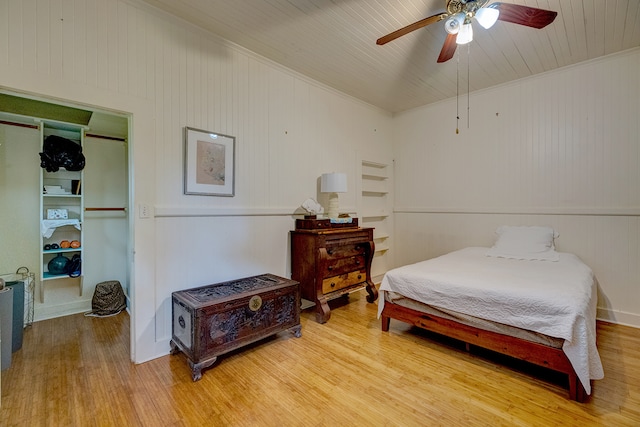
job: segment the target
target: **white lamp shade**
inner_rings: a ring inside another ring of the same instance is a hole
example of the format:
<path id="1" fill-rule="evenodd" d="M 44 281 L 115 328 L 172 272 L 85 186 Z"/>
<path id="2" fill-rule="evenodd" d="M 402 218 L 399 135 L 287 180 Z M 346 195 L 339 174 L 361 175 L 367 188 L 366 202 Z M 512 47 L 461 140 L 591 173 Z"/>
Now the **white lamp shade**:
<path id="1" fill-rule="evenodd" d="M 471 24 L 470 23 L 468 24 L 464 24 L 460 29 L 456 38 L 456 43 L 459 44 L 466 44 L 473 40 L 473 32 Z"/>
<path id="2" fill-rule="evenodd" d="M 476 11 L 475 17 L 479 24 L 486 29 L 490 28 L 494 25 L 498 18 L 499 14 L 499 10 L 494 8 L 481 8 Z"/>
<path id="3" fill-rule="evenodd" d="M 347 192 L 347 177 L 346 173 L 337 173 L 328 173 L 322 174 L 321 179 L 321 186 L 320 191 L 327 193 L 342 193 Z"/>

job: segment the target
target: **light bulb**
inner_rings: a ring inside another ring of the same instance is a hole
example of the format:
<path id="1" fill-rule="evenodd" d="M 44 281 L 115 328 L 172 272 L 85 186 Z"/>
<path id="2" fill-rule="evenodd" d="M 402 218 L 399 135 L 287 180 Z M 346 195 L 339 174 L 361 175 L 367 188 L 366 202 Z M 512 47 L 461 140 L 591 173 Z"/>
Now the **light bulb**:
<path id="1" fill-rule="evenodd" d="M 460 29 L 456 38 L 456 43 L 459 44 L 466 44 L 473 40 L 473 32 L 471 24 L 470 23 L 468 24 L 464 24 Z"/>
<path id="2" fill-rule="evenodd" d="M 458 13 L 451 16 L 445 23 L 445 30 L 450 34 L 457 34 L 464 22 L 465 17 L 465 13 Z"/>
<path id="3" fill-rule="evenodd" d="M 494 25 L 498 18 L 499 14 L 499 10 L 494 8 L 481 8 L 476 11 L 475 17 L 480 25 L 486 29 L 490 28 Z"/>

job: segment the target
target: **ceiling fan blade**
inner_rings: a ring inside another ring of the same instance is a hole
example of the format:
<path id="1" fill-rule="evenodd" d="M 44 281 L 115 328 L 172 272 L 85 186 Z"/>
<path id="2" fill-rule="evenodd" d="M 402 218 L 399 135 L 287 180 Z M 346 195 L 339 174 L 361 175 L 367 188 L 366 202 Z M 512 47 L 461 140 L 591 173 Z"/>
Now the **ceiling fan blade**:
<path id="1" fill-rule="evenodd" d="M 446 62 L 454 56 L 457 46 L 456 40 L 457 34 L 448 34 L 446 38 L 439 56 L 437 62 L 439 63 Z"/>
<path id="2" fill-rule="evenodd" d="M 448 16 L 445 12 L 440 14 L 434 15 L 423 19 L 400 29 L 378 39 L 376 42 L 377 45 L 383 45 L 400 37 L 416 30 L 424 27 L 433 23 L 438 22 Z"/>
<path id="3" fill-rule="evenodd" d="M 543 28 L 553 22 L 557 15 L 557 12 L 520 5 L 514 4 L 497 2 L 488 6 L 499 10 L 498 20 L 522 25 L 539 29 Z"/>

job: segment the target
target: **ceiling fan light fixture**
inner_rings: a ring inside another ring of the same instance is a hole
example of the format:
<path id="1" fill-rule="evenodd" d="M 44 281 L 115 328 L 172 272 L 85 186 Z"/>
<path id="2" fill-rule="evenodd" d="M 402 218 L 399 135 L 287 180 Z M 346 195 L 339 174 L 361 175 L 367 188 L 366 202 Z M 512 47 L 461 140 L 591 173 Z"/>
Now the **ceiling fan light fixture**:
<path id="1" fill-rule="evenodd" d="M 468 24 L 464 24 L 460 29 L 456 38 L 456 43 L 461 45 L 466 44 L 472 41 L 473 39 L 473 33 L 472 26 L 469 22 Z"/>
<path id="2" fill-rule="evenodd" d="M 477 10 L 475 14 L 475 17 L 478 22 L 483 28 L 488 29 L 492 27 L 496 22 L 498 18 L 499 14 L 499 10 L 495 8 L 484 7 Z"/>
<path id="3" fill-rule="evenodd" d="M 464 23 L 465 17 L 465 13 L 458 13 L 451 16 L 445 23 L 445 29 L 448 34 L 457 34 Z"/>
<path id="4" fill-rule="evenodd" d="M 553 11 L 500 1 L 489 4 L 492 0 L 445 0 L 445 11 L 429 16 L 390 33 L 376 40 L 376 45 L 383 45 L 412 32 L 441 21 L 445 21 L 445 28 L 447 35 L 442 46 L 437 62 L 442 63 L 451 59 L 455 55 L 457 44 L 467 44 L 473 40 L 472 21 L 477 18 L 478 24 L 488 29 L 498 20 L 533 28 L 540 29 L 552 23 L 559 13 Z"/>

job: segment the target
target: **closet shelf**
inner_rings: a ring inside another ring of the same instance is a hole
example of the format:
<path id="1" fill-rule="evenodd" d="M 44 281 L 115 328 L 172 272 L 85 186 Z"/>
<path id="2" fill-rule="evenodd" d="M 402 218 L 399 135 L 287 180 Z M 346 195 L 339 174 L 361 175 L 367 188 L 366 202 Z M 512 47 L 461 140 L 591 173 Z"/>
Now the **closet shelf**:
<path id="1" fill-rule="evenodd" d="M 56 249 L 42 250 L 43 254 L 48 254 L 67 253 L 80 252 L 82 251 L 82 247 L 78 247 L 80 248 L 62 248 Z"/>
<path id="2" fill-rule="evenodd" d="M 44 281 L 53 280 L 67 278 L 72 279 L 76 279 L 80 277 L 80 278 L 83 276 L 77 276 L 71 277 L 67 274 L 53 274 L 46 272 L 44 272 L 42 278 L 40 279 Z"/>
<path id="3" fill-rule="evenodd" d="M 71 248 L 43 249 L 46 245 L 59 244 L 63 241 L 77 241 L 84 245 L 83 233 L 84 213 L 84 195 L 80 190 L 84 175 L 83 170 L 77 170 L 71 171 L 61 168 L 55 171 L 50 171 L 40 168 L 40 237 L 39 241 L 40 263 L 40 302 L 45 303 L 45 287 L 44 282 L 51 283 L 57 280 L 75 280 L 78 284 L 78 293 L 81 297 L 83 293 L 83 275 L 71 277 L 67 274 L 57 274 L 61 270 L 57 264 L 54 273 L 49 272 L 49 265 L 56 256 L 63 253 L 77 255 L 83 254 L 82 248 Z M 46 139 L 51 138 L 50 144 L 59 144 L 74 143 L 82 147 L 84 140 L 84 128 L 55 122 L 42 121 L 39 126 L 41 143 L 44 148 Z"/>
<path id="4" fill-rule="evenodd" d="M 68 193 L 62 194 L 53 194 L 43 193 L 42 196 L 48 198 L 81 198 L 82 196 L 83 195 L 71 194 L 72 193 L 66 194 Z"/>

